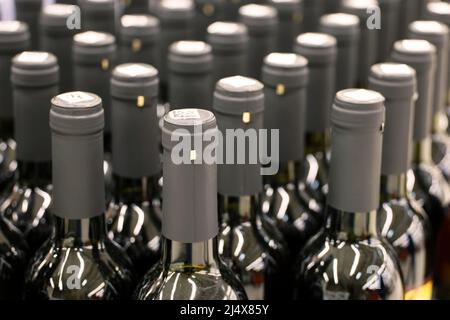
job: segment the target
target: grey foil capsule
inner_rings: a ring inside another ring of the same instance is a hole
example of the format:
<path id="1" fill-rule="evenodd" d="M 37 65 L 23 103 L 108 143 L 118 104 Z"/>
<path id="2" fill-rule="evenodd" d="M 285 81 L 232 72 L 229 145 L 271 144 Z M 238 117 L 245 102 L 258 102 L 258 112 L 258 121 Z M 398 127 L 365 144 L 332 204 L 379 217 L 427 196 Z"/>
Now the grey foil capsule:
<path id="1" fill-rule="evenodd" d="M 263 5 L 251 4 L 240 7 L 239 11 L 239 20 L 247 26 L 249 34 L 249 60 L 248 64 L 249 68 L 249 76 L 259 80 L 261 71 L 264 57 L 271 52 L 275 51 L 277 38 L 278 16 L 276 9 L 272 7 Z"/>
<path id="2" fill-rule="evenodd" d="M 335 37 L 321 33 L 306 33 L 298 36 L 294 48 L 295 53 L 302 55 L 308 60 L 309 76 L 309 81 L 307 97 L 306 124 L 306 129 L 307 133 L 322 132 L 329 128 L 329 116 L 331 106 L 335 92 L 335 79 L 337 52 L 337 42 Z"/>
<path id="3" fill-rule="evenodd" d="M 409 39 L 395 42 L 393 50 L 391 54 L 391 60 L 395 62 L 407 64 L 416 70 L 417 90 L 418 95 L 415 103 L 413 133 L 413 141 L 421 141 L 428 137 L 431 133 L 433 92 L 434 84 L 434 76 L 436 64 L 436 49 L 431 43 L 425 40 Z"/>
<path id="4" fill-rule="evenodd" d="M 212 72 L 213 62 L 211 46 L 201 41 L 178 41 L 171 45 L 168 58 L 169 70 L 168 100 L 172 108 L 196 108 L 211 109 L 212 97 Z"/>
<path id="5" fill-rule="evenodd" d="M 213 107 L 217 120 L 218 127 L 224 138 L 228 135 L 227 131 L 244 130 L 241 132 L 251 132 L 256 133 L 256 141 L 249 139 L 243 145 L 239 145 L 239 138 L 234 139 L 234 143 L 238 144 L 233 151 L 233 158 L 228 154 L 229 150 L 225 148 L 222 154 L 224 163 L 218 165 L 218 190 L 220 194 L 228 196 L 236 196 L 253 195 L 259 193 L 262 189 L 262 178 L 260 170 L 261 166 L 258 157 L 256 157 L 259 146 L 259 130 L 263 128 L 264 95 L 263 90 L 264 85 L 255 79 L 239 76 L 234 76 L 218 80 L 214 94 L 214 100 Z M 241 165 L 238 159 L 243 155 L 246 157 Z M 228 163 L 229 157 L 233 163 Z"/>
<path id="6" fill-rule="evenodd" d="M 116 58 L 116 48 L 115 39 L 113 35 L 106 33 L 92 31 L 88 31 L 74 35 L 73 51 L 74 73 L 74 86 L 77 90 L 93 92 L 102 98 L 103 107 L 105 111 L 105 133 L 110 133 L 110 94 L 109 90 L 111 69 L 113 68 Z"/>
<path id="7" fill-rule="evenodd" d="M 386 116 L 383 139 L 382 167 L 381 172 L 384 175 L 398 175 L 407 172 L 410 167 L 411 161 L 412 129 L 414 114 L 414 104 L 416 96 L 416 77 L 415 70 L 405 64 L 391 63 L 382 63 L 374 65 L 371 69 L 371 73 L 369 79 L 369 88 L 382 94 L 385 98 Z"/>
<path id="8" fill-rule="evenodd" d="M 301 28 L 301 24 L 303 20 L 304 15 L 303 6 L 303 0 L 269 0 L 267 3 L 277 9 L 279 20 L 277 40 L 277 45 L 276 50 L 279 52 L 291 52 L 296 37 L 300 32 Z"/>
<path id="9" fill-rule="evenodd" d="M 158 72 L 154 67 L 144 64 L 129 63 L 117 66 L 112 73 L 111 86 L 112 106 L 112 163 L 115 173 L 122 177 L 133 178 L 139 178 L 158 174 L 161 170 L 159 150 L 160 141 L 158 121 L 156 109 L 158 94 Z"/>
<path id="10" fill-rule="evenodd" d="M 248 75 L 248 43 L 249 39 L 247 27 L 241 23 L 217 21 L 207 27 L 207 42 L 212 46 L 213 62 L 213 81 L 214 83 L 223 78 L 236 75 Z"/>
<path id="11" fill-rule="evenodd" d="M 16 12 L 16 16 L 17 20 L 25 22 L 29 27 L 31 35 L 31 45 L 30 49 L 35 50 L 39 49 L 39 17 L 43 4 L 43 0 L 15 0 Z"/>
<path id="12" fill-rule="evenodd" d="M 1 88 L 0 93 L 0 120 L 6 124 L 8 122 L 11 124 L 13 116 L 13 111 L 12 90 L 10 78 L 11 60 L 14 55 L 29 48 L 30 46 L 30 35 L 28 27 L 25 23 L 17 21 L 0 21 L 0 84 Z"/>
<path id="13" fill-rule="evenodd" d="M 16 158 L 21 161 L 40 162 L 47 162 L 51 161 L 51 145 L 50 128 L 48 122 L 48 116 L 50 108 L 49 102 L 59 91 L 59 69 L 56 57 L 52 54 L 45 52 L 30 52 L 26 51 L 15 56 L 12 61 L 11 79 L 13 86 L 14 108 L 15 138 L 17 143 Z"/>
<path id="14" fill-rule="evenodd" d="M 400 0 L 378 0 L 379 5 L 381 12 L 381 28 L 379 31 L 378 54 L 378 61 L 384 61 L 388 57 L 392 49 L 392 46 L 395 41 L 398 34 L 399 20 Z"/>
<path id="15" fill-rule="evenodd" d="M 305 138 L 307 88 L 309 75 L 307 59 L 299 55 L 291 53 L 272 53 L 265 58 L 262 76 L 262 80 L 264 84 L 265 106 L 264 128 L 269 130 L 274 129 L 279 130 L 279 160 L 281 164 L 290 161 L 302 160 L 304 156 Z"/>
<path id="16" fill-rule="evenodd" d="M 102 214 L 105 210 L 105 193 L 103 167 L 103 138 L 104 116 L 100 98 L 96 95 L 84 92 L 69 92 L 54 97 L 51 102 L 50 119 L 50 124 L 52 135 L 52 170 L 53 184 L 52 213 L 62 218 L 73 219 L 82 219 L 94 217 Z"/>
<path id="17" fill-rule="evenodd" d="M 377 209 L 379 205 L 379 195 L 382 153 L 382 133 L 385 116 L 384 99 L 382 95 L 374 91 L 362 89 L 347 89 L 337 93 L 332 107 L 331 116 L 332 131 L 331 140 L 331 152 L 329 182 L 328 205 L 338 210 L 349 212 L 369 212 Z"/>
<path id="18" fill-rule="evenodd" d="M 73 39 L 73 35 L 79 31 L 74 24 L 72 29 L 67 27 L 67 22 L 69 21 L 69 17 L 80 12 L 80 10 L 78 6 L 64 4 L 51 4 L 44 7 L 40 19 L 40 50 L 53 53 L 57 57 L 60 68 L 60 88 L 63 93 L 73 89 L 73 76 L 72 53 L 71 51 Z"/>
<path id="19" fill-rule="evenodd" d="M 212 112 L 200 109 L 183 109 L 169 111 L 164 117 L 162 134 L 163 154 L 163 172 L 164 186 L 163 190 L 164 206 L 164 213 L 162 219 L 162 235 L 169 239 L 185 243 L 199 242 L 214 238 L 218 233 L 217 192 L 217 166 L 216 162 L 203 161 L 203 150 L 210 144 L 211 137 L 217 136 L 218 131 L 215 118 Z M 181 143 L 190 146 L 187 151 L 182 148 L 182 152 L 174 148 Z M 185 160 L 179 161 L 180 153 Z"/>
<path id="20" fill-rule="evenodd" d="M 336 65 L 336 91 L 357 86 L 356 85 L 358 60 L 359 58 L 360 24 L 359 18 L 357 16 L 343 13 L 336 13 L 322 16 L 319 23 L 319 31 L 325 33 L 333 35 L 337 40 L 337 45 L 338 51 Z"/>

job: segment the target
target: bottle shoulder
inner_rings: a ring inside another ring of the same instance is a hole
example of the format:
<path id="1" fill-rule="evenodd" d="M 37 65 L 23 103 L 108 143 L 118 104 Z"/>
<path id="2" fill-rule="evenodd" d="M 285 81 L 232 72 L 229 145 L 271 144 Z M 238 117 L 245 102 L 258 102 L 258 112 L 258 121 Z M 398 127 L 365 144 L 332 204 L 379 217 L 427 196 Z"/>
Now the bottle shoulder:
<path id="1" fill-rule="evenodd" d="M 139 300 L 242 300 L 247 298 L 244 290 L 234 275 L 224 266 L 217 268 L 201 268 L 180 264 L 174 264 L 166 267 L 161 262 L 146 274 L 141 284 L 137 288 L 135 298 Z"/>
<path id="2" fill-rule="evenodd" d="M 302 251 L 298 264 L 297 275 L 296 296 L 310 299 L 403 299 L 404 291 L 402 275 L 397 261 L 389 244 L 381 238 L 371 237 L 364 240 L 350 241 L 339 241 L 328 236 L 326 232 L 322 231 L 306 245 Z"/>
<path id="3" fill-rule="evenodd" d="M 59 246 L 50 239 L 42 247 L 31 261 L 26 280 L 26 298 L 40 299 L 113 299 L 126 297 L 129 293 L 133 278 L 127 259 L 119 247 L 108 240 L 93 246 Z"/>

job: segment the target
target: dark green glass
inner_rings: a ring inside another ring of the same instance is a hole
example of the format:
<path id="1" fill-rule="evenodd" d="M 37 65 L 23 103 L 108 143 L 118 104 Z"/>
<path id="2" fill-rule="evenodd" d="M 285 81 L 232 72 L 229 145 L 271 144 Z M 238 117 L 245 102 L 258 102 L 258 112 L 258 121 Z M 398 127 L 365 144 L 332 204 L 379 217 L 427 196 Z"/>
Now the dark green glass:
<path id="1" fill-rule="evenodd" d="M 9 190 L 14 176 L 14 173 L 17 167 L 17 164 L 15 160 L 15 152 L 16 144 L 14 140 L 10 139 L 6 140 L 0 141 L 0 197 L 2 198 L 7 190 Z"/>
<path id="2" fill-rule="evenodd" d="M 203 242 L 189 243 L 183 243 L 163 238 L 162 260 L 150 270 L 136 289 L 135 298 L 141 300 L 241 300 L 247 298 L 245 291 L 235 274 L 229 269 L 219 256 L 218 250 L 217 237 Z"/>
<path id="3" fill-rule="evenodd" d="M 55 217 L 55 227 L 51 239 L 44 244 L 32 260 L 26 275 L 25 298 L 31 300 L 100 300 L 123 299 L 130 296 L 133 275 L 129 268 L 131 263 L 120 247 L 106 236 L 105 216 L 101 215 L 92 218 L 72 220 Z"/>
<path id="4" fill-rule="evenodd" d="M 158 195 L 158 178 L 153 178 L 131 179 L 121 177 L 114 175 L 114 191 L 113 199 L 110 203 L 106 215 L 106 219 L 108 232 L 108 236 L 124 248 L 132 262 L 135 270 L 139 276 L 143 276 L 145 272 L 151 268 L 160 258 L 161 203 L 161 199 Z"/>
<path id="5" fill-rule="evenodd" d="M 261 214 L 260 205 L 257 196 L 232 197 L 219 195 L 219 212 L 222 219 L 221 231 L 219 237 L 219 252 L 224 259 L 231 262 L 232 269 L 240 278 L 249 299 L 267 299 L 272 300 L 277 299 L 290 298 L 289 293 L 285 290 L 288 283 L 285 276 L 288 269 L 288 254 L 287 246 L 282 236 L 271 219 L 266 215 Z"/>

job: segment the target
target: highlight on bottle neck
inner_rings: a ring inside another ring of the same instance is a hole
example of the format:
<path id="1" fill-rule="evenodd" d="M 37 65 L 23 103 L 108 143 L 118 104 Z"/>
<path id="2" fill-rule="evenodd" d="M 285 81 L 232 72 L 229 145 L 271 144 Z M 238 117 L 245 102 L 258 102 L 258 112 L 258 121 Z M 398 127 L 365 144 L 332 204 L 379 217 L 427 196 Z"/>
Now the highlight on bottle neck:
<path id="1" fill-rule="evenodd" d="M 382 167 L 381 171 L 383 175 L 398 175 L 406 173 L 410 167 L 411 161 L 412 128 L 414 113 L 414 104 L 417 97 L 416 90 L 416 75 L 415 70 L 405 64 L 393 63 L 382 63 L 372 66 L 369 78 L 369 88 L 380 93 L 385 97 L 386 117 L 386 123 L 383 138 Z"/>
<path id="2" fill-rule="evenodd" d="M 83 219 L 101 215 L 105 209 L 105 195 L 103 165 L 103 130 L 105 122 L 101 99 L 97 95 L 79 91 L 60 94 L 51 100 L 50 125 L 52 133 L 52 162 L 53 192 L 52 213 L 62 218 L 75 219 Z"/>
<path id="3" fill-rule="evenodd" d="M 165 200 L 162 224 L 162 234 L 168 239 L 185 243 L 201 242 L 215 237 L 218 232 L 217 191 L 217 167 L 216 160 L 208 148 L 213 138 L 218 132 L 216 121 L 213 113 L 203 109 L 180 109 L 170 111 L 164 116 L 162 132 L 163 158 L 163 177 L 164 181 L 163 196 Z"/>
<path id="4" fill-rule="evenodd" d="M 379 204 L 379 190 L 380 186 L 382 138 L 385 116 L 384 97 L 376 91 L 361 89 L 347 89 L 337 92 L 331 111 L 331 152 L 329 182 L 328 205 L 338 210 L 349 212 L 369 212 L 377 209 Z"/>

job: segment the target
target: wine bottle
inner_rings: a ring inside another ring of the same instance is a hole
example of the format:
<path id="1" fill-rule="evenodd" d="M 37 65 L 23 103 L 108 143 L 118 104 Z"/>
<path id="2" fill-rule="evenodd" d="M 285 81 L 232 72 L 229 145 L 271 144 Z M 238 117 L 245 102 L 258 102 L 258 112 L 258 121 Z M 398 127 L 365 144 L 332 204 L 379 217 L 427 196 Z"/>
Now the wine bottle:
<path id="1" fill-rule="evenodd" d="M 357 71 L 358 72 L 357 79 L 357 83 L 358 87 L 367 88 L 368 75 L 371 67 L 377 60 L 378 33 L 378 29 L 369 29 L 367 26 L 367 22 L 370 16 L 379 9 L 377 0 L 342 0 L 341 7 L 342 12 L 355 15 L 359 17 L 360 25 L 360 35 Z"/>
<path id="2" fill-rule="evenodd" d="M 300 30 L 304 33 L 309 32 L 316 32 L 318 28 L 318 23 L 320 18 L 323 14 L 325 9 L 324 1 L 311 0 L 303 0 L 304 12 L 302 25 Z"/>
<path id="3" fill-rule="evenodd" d="M 380 23 L 381 27 L 378 31 L 379 38 L 378 39 L 378 61 L 384 61 L 389 56 L 392 49 L 392 46 L 395 41 L 398 34 L 399 24 L 399 16 L 400 4 L 401 0 L 378 0 L 380 11 Z"/>
<path id="4" fill-rule="evenodd" d="M 335 37 L 321 33 L 306 33 L 298 36 L 294 48 L 295 52 L 305 57 L 308 61 L 309 75 L 310 73 L 307 95 L 306 120 L 306 141 L 305 150 L 306 154 L 305 169 L 306 183 L 313 191 L 313 196 L 319 203 L 324 203 L 326 194 L 328 189 L 327 184 L 329 137 L 329 112 L 335 90 L 335 82 L 337 51 L 337 41 Z"/>
<path id="5" fill-rule="evenodd" d="M 236 153 L 230 154 L 225 148 L 222 159 L 232 159 L 218 165 L 219 214 L 222 220 L 219 238 L 219 253 L 232 263 L 233 269 L 238 275 L 244 287 L 249 299 L 281 299 L 285 288 L 280 282 L 287 260 L 288 252 L 282 236 L 267 215 L 262 214 L 260 196 L 263 186 L 260 164 L 247 161 L 243 164 L 239 164 L 238 158 L 244 154 L 250 159 L 252 146 L 261 143 L 258 138 L 243 145 L 237 145 Z M 240 76 L 220 79 L 215 88 L 213 108 L 217 118 L 218 127 L 224 138 L 229 130 L 237 133 L 237 129 L 247 133 L 255 132 L 258 134 L 263 127 L 264 97 L 263 84 L 256 80 Z"/>
<path id="6" fill-rule="evenodd" d="M 30 36 L 28 26 L 24 23 L 17 21 L 0 21 L 0 85 L 2 89 L 0 91 L 0 197 L 9 189 L 17 164 L 15 160 L 15 154 L 16 144 L 13 139 L 13 112 L 12 89 L 10 78 L 11 60 L 14 55 L 30 47 Z"/>
<path id="7" fill-rule="evenodd" d="M 201 41 L 179 41 L 174 43 L 170 46 L 168 60 L 168 68 L 169 72 L 168 77 L 168 99 L 171 109 L 180 108 L 197 108 L 210 109 L 212 102 L 212 70 L 213 62 L 211 46 Z"/>
<path id="8" fill-rule="evenodd" d="M 177 41 L 189 39 L 193 37 L 193 22 L 195 15 L 195 10 L 193 0 L 161 0 L 160 3 L 155 5 L 156 16 L 160 19 L 161 27 L 161 34 L 160 51 L 161 63 L 158 70 L 159 72 L 161 92 L 160 97 L 163 102 L 167 102 L 168 95 L 167 92 L 168 72 L 167 59 L 170 45 Z"/>
<path id="9" fill-rule="evenodd" d="M 53 54 L 57 57 L 60 70 L 60 88 L 61 92 L 71 91 L 73 88 L 73 75 L 72 54 L 71 50 L 73 41 L 73 35 L 79 31 L 77 21 L 68 19 L 80 12 L 78 6 L 63 4 L 49 4 L 44 7 L 40 17 L 40 38 L 39 42 L 41 51 L 49 52 Z M 69 24 L 71 28 L 67 28 Z"/>
<path id="10" fill-rule="evenodd" d="M 38 33 L 39 29 L 39 16 L 42 8 L 43 2 L 42 0 L 15 0 L 16 12 L 16 17 L 18 21 L 23 21 L 29 26 L 29 30 L 31 35 L 31 44 L 30 49 L 35 50 L 39 49 L 39 37 Z"/>
<path id="11" fill-rule="evenodd" d="M 225 264 L 219 256 L 217 239 L 218 233 L 217 190 L 217 165 L 213 156 L 203 159 L 203 151 L 218 134 L 215 117 L 211 112 L 200 109 L 181 109 L 171 111 L 165 115 L 162 140 L 164 148 L 163 159 L 163 173 L 164 181 L 163 196 L 164 202 L 162 224 L 162 234 L 163 238 L 162 257 L 158 264 L 148 272 L 136 290 L 135 298 L 142 300 L 234 300 L 247 298 L 244 289 L 237 278 Z M 180 151 L 180 144 L 184 145 Z"/>
<path id="12" fill-rule="evenodd" d="M 401 300 L 404 296 L 404 286 L 399 264 L 392 248 L 385 238 L 378 235 L 377 228 L 377 211 L 379 204 L 380 175 L 381 167 L 382 134 L 385 114 L 383 96 L 374 91 L 362 89 L 347 89 L 337 93 L 331 111 L 331 122 L 332 130 L 329 186 L 326 224 L 302 251 L 299 258 L 295 298 L 322 300 Z"/>
<path id="13" fill-rule="evenodd" d="M 380 205 L 377 224 L 379 234 L 387 239 L 396 250 L 404 278 L 405 290 L 405 300 L 430 300 L 432 296 L 432 249 L 431 227 L 427 215 L 419 202 L 408 193 L 406 176 L 411 164 L 411 146 L 413 134 L 414 105 L 416 96 L 416 77 L 415 70 L 405 64 L 393 63 L 381 63 L 373 66 L 369 80 L 369 88 L 379 92 L 386 98 L 386 123 L 383 138 L 383 145 L 381 177 Z"/>
<path id="14" fill-rule="evenodd" d="M 119 15 L 116 12 L 117 4 L 115 0 L 104 0 L 100 1 L 94 0 L 78 0 L 78 4 L 81 10 L 81 19 L 82 23 L 81 25 L 83 31 L 92 31 L 103 32 L 108 33 L 114 35 L 116 34 L 116 17 Z"/>
<path id="15" fill-rule="evenodd" d="M 319 22 L 319 32 L 329 34 L 335 37 L 337 41 L 337 55 L 335 81 L 335 91 L 339 91 L 348 88 L 355 87 L 356 83 L 358 60 L 359 58 L 358 53 L 360 37 L 360 24 L 358 16 L 341 13 L 335 13 L 322 16 Z"/>
<path id="16" fill-rule="evenodd" d="M 221 16 L 223 11 L 223 7 L 225 0 L 194 0 L 195 8 L 195 16 L 193 29 L 194 33 L 194 39 L 200 41 L 206 41 L 207 28 L 210 24 L 218 20 Z"/>
<path id="17" fill-rule="evenodd" d="M 158 94 L 158 83 L 157 70 L 150 65 L 129 63 L 117 66 L 112 73 L 111 87 L 112 105 L 112 161 L 114 185 L 113 199 L 109 204 L 106 215 L 109 237 L 113 239 L 124 248 L 132 261 L 135 269 L 140 277 L 159 260 L 160 248 L 161 200 L 158 191 L 158 181 L 161 169 L 159 151 L 159 130 L 156 109 Z"/>
<path id="18" fill-rule="evenodd" d="M 11 79 L 13 86 L 15 137 L 17 143 L 16 156 L 18 167 L 16 171 L 14 182 L 7 195 L 0 205 L 0 214 L 9 220 L 23 233 L 32 252 L 36 251 L 51 235 L 52 218 L 48 211 L 51 203 L 51 143 L 50 130 L 48 122 L 49 102 L 53 96 L 58 94 L 59 69 L 56 57 L 51 53 L 26 51 L 15 56 L 12 61 Z"/>
<path id="19" fill-rule="evenodd" d="M 276 10 L 272 7 L 264 5 L 253 4 L 249 4 L 240 7 L 239 12 L 239 21 L 247 26 L 249 35 L 248 75 L 253 78 L 258 79 L 260 78 L 264 57 L 276 49 L 278 21 L 278 15 Z"/>
<path id="20" fill-rule="evenodd" d="M 276 51 L 281 52 L 291 52 L 296 36 L 300 33 L 301 27 L 301 23 L 304 16 L 303 7 L 303 0 L 269 0 L 268 4 L 272 6 L 277 10 L 279 19 L 279 24 L 277 30 L 277 40 Z"/>
<path id="21" fill-rule="evenodd" d="M 247 27 L 241 23 L 217 21 L 208 26 L 207 31 L 207 42 L 212 46 L 213 62 L 213 83 L 217 83 L 220 79 L 237 75 L 242 75 L 244 76 L 248 74 L 248 43 L 249 39 Z"/>
<path id="22" fill-rule="evenodd" d="M 32 300 L 38 299 L 65 300 L 81 299 L 86 300 L 99 300 L 124 298 L 129 294 L 132 274 L 127 267 L 132 264 L 119 246 L 107 237 L 105 222 L 105 194 L 103 168 L 103 140 L 104 114 L 99 96 L 83 92 L 69 92 L 54 97 L 51 102 L 50 123 L 52 138 L 52 156 L 53 200 L 51 212 L 56 217 L 51 239 L 42 246 L 32 260 L 26 275 L 25 298 Z"/>
<path id="23" fill-rule="evenodd" d="M 156 17 L 148 15 L 139 15 L 126 15 L 122 16 L 120 21 L 119 42 L 119 58 L 121 63 L 125 63 L 132 62 L 149 64 L 157 68 L 160 64 L 159 48 L 160 42 L 160 22 Z"/>

